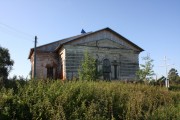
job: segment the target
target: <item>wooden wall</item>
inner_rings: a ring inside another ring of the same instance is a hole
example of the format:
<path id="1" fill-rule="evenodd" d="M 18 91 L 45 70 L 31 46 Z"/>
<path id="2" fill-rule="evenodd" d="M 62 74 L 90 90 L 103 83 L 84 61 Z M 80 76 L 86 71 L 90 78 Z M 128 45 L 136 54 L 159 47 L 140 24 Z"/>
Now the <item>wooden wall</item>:
<path id="1" fill-rule="evenodd" d="M 110 61 L 111 65 L 111 74 L 110 72 L 111 79 L 113 79 L 115 78 L 114 69 L 114 61 L 116 61 L 117 67 L 117 79 L 122 80 L 129 79 L 127 80 L 134 79 L 135 79 L 136 75 L 135 74 L 139 67 L 138 55 L 139 54 L 131 50 L 126 50 L 107 48 L 100 48 L 84 46 L 74 45 L 67 45 L 66 47 L 65 45 L 66 53 L 66 74 L 66 78 L 69 79 L 75 78 L 78 77 L 78 70 L 81 64 L 85 50 L 86 50 L 95 58 L 93 59 L 97 59 L 99 64 L 98 65 L 98 70 L 101 71 L 102 71 L 103 61 L 104 59 L 108 59 Z M 100 78 L 103 79 L 103 77 Z"/>

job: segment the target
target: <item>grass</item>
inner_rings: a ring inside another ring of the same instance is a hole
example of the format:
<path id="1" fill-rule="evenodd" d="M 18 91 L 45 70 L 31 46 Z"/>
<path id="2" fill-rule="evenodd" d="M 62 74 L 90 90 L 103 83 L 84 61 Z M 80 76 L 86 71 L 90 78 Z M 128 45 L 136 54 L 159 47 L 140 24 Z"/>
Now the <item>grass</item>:
<path id="1" fill-rule="evenodd" d="M 37 80 L 39 81 L 29 81 L 25 84 L 16 83 L 16 87 L 12 88 L 1 88 L 0 93 L 0 119 L 53 119 L 69 120 L 74 119 L 90 120 L 94 119 L 99 120 L 111 120 L 115 119 L 120 120 L 157 120 L 170 120 L 174 119 L 178 120 L 180 117 L 180 92 L 176 91 L 169 91 L 165 88 L 151 86 L 139 84 L 127 84 L 119 82 L 84 82 L 80 81 L 74 82 L 50 81 L 43 82 L 45 81 Z"/>

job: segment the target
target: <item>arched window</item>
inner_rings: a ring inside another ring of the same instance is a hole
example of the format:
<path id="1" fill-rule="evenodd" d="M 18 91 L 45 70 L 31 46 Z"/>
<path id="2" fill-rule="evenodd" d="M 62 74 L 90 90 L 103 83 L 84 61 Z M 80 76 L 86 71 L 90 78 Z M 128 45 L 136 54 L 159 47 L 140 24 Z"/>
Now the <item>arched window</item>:
<path id="1" fill-rule="evenodd" d="M 110 73 L 111 72 L 111 68 L 110 61 L 108 59 L 104 59 L 103 62 L 103 72 L 106 73 Z"/>
<path id="2" fill-rule="evenodd" d="M 109 60 L 108 59 L 104 59 L 103 62 L 103 76 L 104 80 L 110 80 L 110 79 L 111 65 Z"/>

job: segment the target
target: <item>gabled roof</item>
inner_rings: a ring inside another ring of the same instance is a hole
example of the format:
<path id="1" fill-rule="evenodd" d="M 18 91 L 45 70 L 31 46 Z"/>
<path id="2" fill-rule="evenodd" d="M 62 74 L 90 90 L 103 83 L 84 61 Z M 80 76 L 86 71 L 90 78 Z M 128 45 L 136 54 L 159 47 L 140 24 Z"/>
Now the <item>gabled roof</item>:
<path id="1" fill-rule="evenodd" d="M 50 43 L 43 45 L 37 47 L 37 49 L 39 49 L 46 46 L 50 46 L 54 44 L 56 44 L 56 46 L 54 50 L 53 51 L 49 51 L 49 52 L 53 52 L 60 46 L 70 41 L 72 41 L 76 39 L 80 38 L 87 35 L 91 33 L 92 32 L 88 32 L 88 33 L 81 34 L 76 36 L 71 37 L 60 40 Z M 29 60 L 34 51 L 34 48 L 31 48 L 30 51 L 28 58 Z"/>
<path id="2" fill-rule="evenodd" d="M 60 40 L 47 44 L 37 47 L 37 49 L 39 49 L 43 47 L 53 45 L 54 43 L 54 49 L 51 51 L 48 52 L 54 52 L 58 50 L 59 50 L 59 49 L 62 45 L 67 44 L 78 39 L 91 35 L 96 34 L 94 33 L 100 32 L 106 30 L 116 35 L 128 43 L 136 48 L 141 52 L 144 51 L 143 49 L 129 40 L 113 30 L 107 27 L 108 28 L 105 28 L 100 30 L 94 31 L 96 32 L 91 32 L 85 33 L 75 36 L 67 38 Z M 34 48 L 31 48 L 30 53 L 28 58 L 30 59 L 30 58 L 34 51 Z"/>

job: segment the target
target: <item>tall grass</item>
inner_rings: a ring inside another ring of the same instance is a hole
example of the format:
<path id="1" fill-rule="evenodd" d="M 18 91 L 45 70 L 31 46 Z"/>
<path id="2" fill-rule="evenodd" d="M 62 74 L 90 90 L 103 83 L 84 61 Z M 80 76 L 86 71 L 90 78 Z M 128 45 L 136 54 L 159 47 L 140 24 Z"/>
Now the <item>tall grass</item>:
<path id="1" fill-rule="evenodd" d="M 45 81 L 29 81 L 24 85 L 17 83 L 17 90 L 2 88 L 0 91 L 0 119 L 37 119 L 50 119 L 57 120 L 55 119 L 68 120 L 80 119 L 91 120 L 111 120 L 115 119 L 120 120 L 143 120 L 148 119 L 152 120 L 171 119 L 180 119 L 180 92 L 167 91 L 169 90 L 163 88 L 137 84 L 125 84 L 118 82 L 84 82 L 80 81 L 76 82 L 48 81 L 44 82 Z"/>

